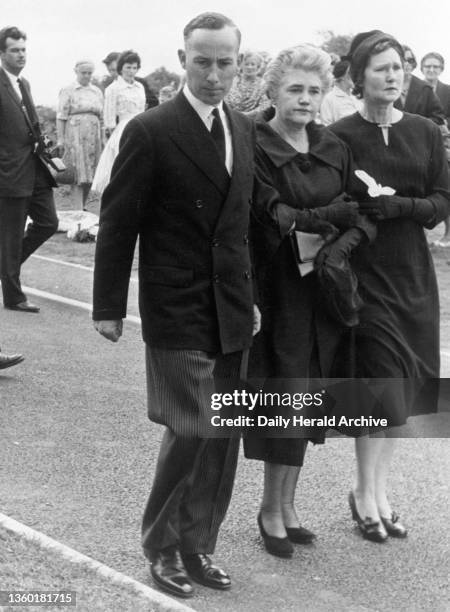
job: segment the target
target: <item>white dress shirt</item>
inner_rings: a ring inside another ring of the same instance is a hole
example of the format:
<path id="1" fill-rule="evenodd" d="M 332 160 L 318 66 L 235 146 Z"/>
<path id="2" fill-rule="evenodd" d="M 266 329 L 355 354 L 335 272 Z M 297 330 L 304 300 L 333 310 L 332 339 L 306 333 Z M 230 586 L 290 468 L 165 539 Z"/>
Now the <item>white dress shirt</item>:
<path id="1" fill-rule="evenodd" d="M 194 96 L 187 85 L 186 83 L 183 88 L 183 93 L 192 107 L 197 113 L 209 131 L 211 131 L 213 119 L 214 119 L 212 112 L 217 106 L 224 129 L 225 141 L 225 163 L 227 171 L 231 176 L 233 165 L 233 160 L 232 137 L 228 119 L 223 107 L 223 102 L 221 102 L 216 106 L 206 104 Z"/>
<path id="2" fill-rule="evenodd" d="M 21 77 L 17 75 L 15 75 L 11 73 L 3 67 L 3 69 L 10 80 L 12 85 L 20 100 L 22 100 L 22 96 L 17 79 Z"/>

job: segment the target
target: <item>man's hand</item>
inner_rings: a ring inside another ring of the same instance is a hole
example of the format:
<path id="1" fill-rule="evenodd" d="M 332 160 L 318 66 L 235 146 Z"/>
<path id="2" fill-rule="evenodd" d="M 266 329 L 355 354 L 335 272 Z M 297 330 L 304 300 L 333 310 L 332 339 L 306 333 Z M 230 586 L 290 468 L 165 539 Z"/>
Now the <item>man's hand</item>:
<path id="1" fill-rule="evenodd" d="M 123 326 L 123 320 L 121 319 L 119 320 L 106 320 L 94 321 L 94 328 L 103 336 L 109 340 L 113 342 L 117 342 L 122 334 Z"/>
<path id="2" fill-rule="evenodd" d="M 261 314 L 259 309 L 257 305 L 255 304 L 254 303 L 253 310 L 253 336 L 254 336 L 260 331 L 261 327 Z"/>

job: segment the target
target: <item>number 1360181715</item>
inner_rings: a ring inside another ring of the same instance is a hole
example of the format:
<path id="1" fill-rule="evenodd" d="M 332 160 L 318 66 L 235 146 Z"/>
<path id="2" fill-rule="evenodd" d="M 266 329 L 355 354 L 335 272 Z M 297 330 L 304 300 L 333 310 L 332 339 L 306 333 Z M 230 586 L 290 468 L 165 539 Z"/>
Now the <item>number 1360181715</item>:
<path id="1" fill-rule="evenodd" d="M 62 606 L 76 606 L 76 591 L 14 591 L 0 590 L 0 606 L 24 606 L 28 605 L 49 606 L 55 605 Z"/>

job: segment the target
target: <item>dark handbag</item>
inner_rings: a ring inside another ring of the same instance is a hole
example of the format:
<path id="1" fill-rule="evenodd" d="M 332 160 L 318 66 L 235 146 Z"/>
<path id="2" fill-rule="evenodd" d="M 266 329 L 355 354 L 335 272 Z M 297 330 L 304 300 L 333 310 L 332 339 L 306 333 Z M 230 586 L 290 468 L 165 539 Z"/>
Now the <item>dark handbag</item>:
<path id="1" fill-rule="evenodd" d="M 348 255 L 344 255 L 338 259 L 325 256 L 321 257 L 316 260 L 316 272 L 320 291 L 323 297 L 322 305 L 330 317 L 345 327 L 353 327 L 359 324 L 359 317 L 358 313 L 363 305 L 363 301 L 358 292 L 358 281 L 356 275 L 351 266 Z"/>
<path id="2" fill-rule="evenodd" d="M 58 185 L 71 185 L 75 184 L 75 169 L 73 165 L 69 163 L 64 162 L 66 166 L 65 170 L 57 172 L 53 174 L 54 178 Z"/>

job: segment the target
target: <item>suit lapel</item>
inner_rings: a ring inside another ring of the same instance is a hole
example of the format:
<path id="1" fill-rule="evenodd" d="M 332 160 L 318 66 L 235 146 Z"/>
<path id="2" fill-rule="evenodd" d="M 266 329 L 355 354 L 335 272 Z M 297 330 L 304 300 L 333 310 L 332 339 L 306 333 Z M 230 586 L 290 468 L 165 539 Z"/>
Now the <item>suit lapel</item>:
<path id="1" fill-rule="evenodd" d="M 241 201 L 243 189 L 247 188 L 252 185 L 254 171 L 253 156 L 253 151 L 249 137 L 249 131 L 243 129 L 237 117 L 237 113 L 230 111 L 225 105 L 225 109 L 230 124 L 232 136 L 233 150 L 233 167 L 231 179 L 229 185 L 228 193 L 217 220 L 216 227 L 220 225 L 221 221 L 234 213 L 237 202 Z M 245 201 L 243 205 L 248 205 Z"/>
<path id="2" fill-rule="evenodd" d="M 8 76 L 0 66 L 0 78 L 7 92 L 11 98 L 19 107 L 22 110 L 21 100 L 15 90 L 12 86 L 11 82 Z"/>
<path id="3" fill-rule="evenodd" d="M 219 190 L 224 195 L 228 192 L 230 180 L 227 170 L 221 161 L 219 155 L 212 139 L 205 125 L 196 112 L 191 106 L 181 92 L 174 101 L 177 118 L 177 125 L 169 131 L 169 136 L 176 144 Z"/>

